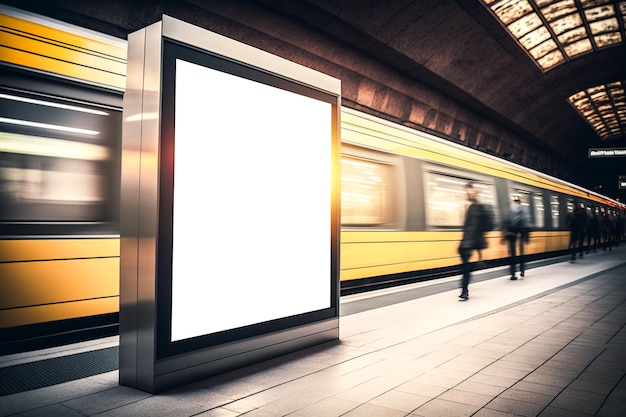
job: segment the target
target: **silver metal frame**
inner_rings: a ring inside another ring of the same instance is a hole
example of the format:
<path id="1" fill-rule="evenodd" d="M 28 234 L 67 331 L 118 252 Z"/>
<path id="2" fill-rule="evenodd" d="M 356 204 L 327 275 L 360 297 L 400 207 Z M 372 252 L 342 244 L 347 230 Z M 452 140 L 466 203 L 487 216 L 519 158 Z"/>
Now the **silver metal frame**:
<path id="1" fill-rule="evenodd" d="M 335 112 L 334 152 L 339 152 L 339 120 L 341 85 L 339 80 L 233 40 L 164 15 L 163 20 L 129 35 L 128 46 L 127 87 L 124 100 L 123 151 L 122 157 L 120 295 L 120 384 L 155 393 L 205 377 L 339 338 L 338 289 L 335 317 L 251 338 L 164 358 L 157 358 L 157 247 L 159 208 L 161 94 L 163 42 L 166 38 L 246 64 L 337 97 Z M 333 242 L 333 259 L 338 259 L 339 242 Z M 333 284 L 338 288 L 338 280 Z"/>

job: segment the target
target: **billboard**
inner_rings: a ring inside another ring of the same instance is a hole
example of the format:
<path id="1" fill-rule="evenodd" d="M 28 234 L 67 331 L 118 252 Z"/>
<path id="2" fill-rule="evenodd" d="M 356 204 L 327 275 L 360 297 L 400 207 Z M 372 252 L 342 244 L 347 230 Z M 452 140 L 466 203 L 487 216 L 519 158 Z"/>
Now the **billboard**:
<path id="1" fill-rule="evenodd" d="M 163 257 L 158 271 L 163 282 L 161 304 L 171 311 L 168 329 L 160 330 L 158 356 L 180 352 L 185 340 L 206 336 L 206 343 L 213 345 L 235 340 L 241 332 L 247 336 L 281 328 L 280 320 L 310 313 L 332 317 L 336 308 L 331 260 L 331 176 L 333 152 L 333 97 L 249 67 L 172 43 L 164 42 L 163 130 L 173 132 L 171 144 L 164 144 L 170 138 L 161 138 L 165 148 L 174 151 L 161 153 L 161 175 L 168 179 L 161 187 L 159 249 Z"/>
<path id="2" fill-rule="evenodd" d="M 163 20 L 129 36 L 128 85 L 124 106 L 120 336 L 120 383 L 155 393 L 201 377 L 338 338 L 339 136 L 340 83 L 336 79 L 164 15 Z"/>

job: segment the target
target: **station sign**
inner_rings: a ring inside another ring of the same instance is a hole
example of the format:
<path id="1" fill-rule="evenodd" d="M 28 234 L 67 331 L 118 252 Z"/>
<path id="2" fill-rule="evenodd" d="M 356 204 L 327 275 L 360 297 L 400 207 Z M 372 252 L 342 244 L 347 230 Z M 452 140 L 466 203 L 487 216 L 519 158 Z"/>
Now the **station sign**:
<path id="1" fill-rule="evenodd" d="M 626 189 L 626 175 L 620 175 L 619 178 L 618 185 L 618 189 Z"/>
<path id="2" fill-rule="evenodd" d="M 591 148 L 588 152 L 588 158 L 601 158 L 622 157 L 626 157 L 626 148 Z"/>

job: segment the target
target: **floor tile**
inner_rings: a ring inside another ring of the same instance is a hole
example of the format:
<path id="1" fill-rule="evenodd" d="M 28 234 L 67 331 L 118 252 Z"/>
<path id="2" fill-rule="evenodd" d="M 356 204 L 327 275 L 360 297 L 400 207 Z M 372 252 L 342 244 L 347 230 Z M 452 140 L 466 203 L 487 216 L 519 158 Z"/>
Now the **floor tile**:
<path id="1" fill-rule="evenodd" d="M 544 405 L 500 397 L 494 399 L 484 407 L 486 408 L 521 416 L 532 417 L 537 416 L 545 407 Z"/>
<path id="2" fill-rule="evenodd" d="M 379 417 L 402 417 L 407 416 L 405 412 L 387 408 L 371 404 L 363 404 L 352 410 L 343 415 L 345 417 L 370 417 L 374 416 Z"/>
<path id="3" fill-rule="evenodd" d="M 427 417 L 451 417 L 449 416 L 461 417 L 470 416 L 480 409 L 480 407 L 462 404 L 456 402 L 438 399 L 433 399 L 412 412 L 416 415 Z"/>
<path id="4" fill-rule="evenodd" d="M 499 394 L 499 397 L 509 399 L 531 403 L 546 406 L 552 402 L 555 396 L 545 394 L 528 391 L 520 390 L 521 389 L 510 388 Z"/>
<path id="5" fill-rule="evenodd" d="M 607 263 L 591 257 L 577 264 L 576 271 L 599 275 L 576 282 L 569 264 L 537 268 L 511 292 L 508 280 L 498 279 L 472 283 L 472 303 L 459 303 L 453 290 L 341 317 L 342 340 L 335 345 L 308 349 L 155 395 L 119 385 L 117 372 L 0 398 L 0 417 L 22 413 L 23 417 L 40 415 L 117 417 L 136 416 L 271 417 L 397 416 L 432 417 L 444 416 L 505 417 L 521 416 L 566 417 L 621 416 L 626 408 L 626 364 L 623 353 L 626 349 L 626 287 L 619 278 L 626 275 L 625 260 L 606 256 Z M 20 362 L 33 359 L 32 355 L 0 359 L 0 365 Z M 567 267 L 567 274 L 559 274 Z"/>
<path id="6" fill-rule="evenodd" d="M 480 407 L 482 407 L 488 403 L 494 398 L 490 395 L 479 394 L 461 390 L 457 389 L 451 389 L 441 394 L 437 398 L 441 399 L 460 403 Z"/>
<path id="7" fill-rule="evenodd" d="M 329 397 L 307 407 L 300 409 L 289 415 L 289 417 L 321 417 L 319 416 L 329 417 L 342 416 L 346 413 L 357 408 L 361 405 L 360 403 L 346 400 L 334 397 Z"/>

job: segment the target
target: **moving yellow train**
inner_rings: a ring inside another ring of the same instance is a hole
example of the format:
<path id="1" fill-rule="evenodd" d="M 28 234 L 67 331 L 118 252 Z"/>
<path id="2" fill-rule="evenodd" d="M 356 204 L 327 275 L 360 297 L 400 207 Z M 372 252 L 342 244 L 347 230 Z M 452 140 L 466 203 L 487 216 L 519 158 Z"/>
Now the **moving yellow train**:
<path id="1" fill-rule="evenodd" d="M 117 333 L 119 300 L 119 219 L 121 120 L 126 67 L 126 41 L 0 5 L 0 207 L 0 354 Z M 469 180 L 479 187 L 481 201 L 492 205 L 497 216 L 502 216 L 512 195 L 518 195 L 530 210 L 534 227 L 527 253 L 536 258 L 559 255 L 567 248 L 569 236 L 565 220 L 576 204 L 584 203 L 589 209 L 615 216 L 624 215 L 624 205 L 593 192 L 474 150 L 346 108 L 342 109 L 342 181 L 341 282 L 343 294 L 458 273 L 459 260 L 457 250 L 465 207 L 464 186 Z M 483 260 L 496 264 L 506 258 L 506 248 L 500 241 L 500 231 L 489 232 L 489 248 L 483 252 Z"/>

